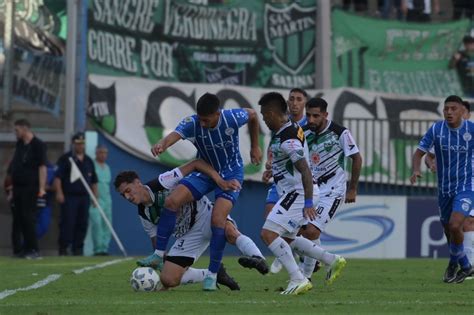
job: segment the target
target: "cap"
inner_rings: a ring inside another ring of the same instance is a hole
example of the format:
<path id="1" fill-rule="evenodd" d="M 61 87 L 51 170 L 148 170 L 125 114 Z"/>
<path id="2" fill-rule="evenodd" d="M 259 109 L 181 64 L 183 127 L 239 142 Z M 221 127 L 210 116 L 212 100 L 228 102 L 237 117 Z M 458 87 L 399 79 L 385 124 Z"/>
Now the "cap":
<path id="1" fill-rule="evenodd" d="M 85 143 L 85 136 L 83 132 L 79 132 L 75 134 L 74 135 L 72 138 L 72 142 L 75 143 Z"/>

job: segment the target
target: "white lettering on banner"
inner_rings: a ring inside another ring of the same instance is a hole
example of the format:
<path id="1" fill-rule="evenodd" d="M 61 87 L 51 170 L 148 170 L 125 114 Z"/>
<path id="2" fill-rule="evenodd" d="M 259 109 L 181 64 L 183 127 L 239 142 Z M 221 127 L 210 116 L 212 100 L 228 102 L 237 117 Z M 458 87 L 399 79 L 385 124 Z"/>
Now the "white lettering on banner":
<path id="1" fill-rule="evenodd" d="M 155 12 L 159 4 L 159 0 L 141 0 L 137 1 L 127 0 L 120 1 L 112 0 L 93 0 L 93 16 L 96 21 L 112 26 L 122 27 L 131 31 L 139 31 L 145 33 L 151 33 L 155 25 L 153 19 Z"/>
<path id="2" fill-rule="evenodd" d="M 297 75 L 293 76 L 289 75 L 273 74 L 272 77 L 272 85 L 273 85 L 286 88 L 292 88 L 296 86 L 314 86 L 314 76 L 313 74 L 303 75 Z"/>
<path id="3" fill-rule="evenodd" d="M 124 70 L 131 73 L 135 73 L 137 70 L 137 65 L 135 60 L 133 60 L 133 53 L 136 43 L 135 38 L 127 36 L 123 36 L 103 31 L 98 31 L 91 29 L 88 34 L 88 50 L 89 58 L 93 61 L 97 61 L 120 70 Z"/>
<path id="4" fill-rule="evenodd" d="M 315 23 L 314 18 L 309 17 L 305 17 L 295 20 L 293 18 L 288 12 L 277 12 L 269 14 L 268 18 L 269 24 L 269 31 L 270 39 L 277 37 L 281 37 L 288 36 L 293 34 L 302 32 L 306 30 L 314 27 Z"/>
<path id="5" fill-rule="evenodd" d="M 181 38 L 186 38 L 200 40 L 212 40 L 231 41 L 238 40 L 251 41 L 255 42 L 257 38 L 256 12 L 252 12 L 245 8 L 227 8 L 219 9 L 214 7 L 200 6 L 186 4 L 176 3 L 171 0 L 166 0 L 164 34 L 170 36 Z"/>
<path id="6" fill-rule="evenodd" d="M 151 42 L 141 39 L 141 63 L 144 75 L 148 75 L 150 71 L 157 77 L 174 77 L 173 70 L 173 46 L 165 42 L 157 42 L 155 41 Z"/>
<path id="7" fill-rule="evenodd" d="M 430 216 L 423 221 L 421 228 L 421 257 L 428 257 L 430 252 L 430 246 L 441 246 L 447 243 L 444 234 L 442 234 L 441 238 L 437 240 L 431 238 L 430 230 L 433 223 L 436 224 L 436 228 L 439 228 L 439 216 Z"/>

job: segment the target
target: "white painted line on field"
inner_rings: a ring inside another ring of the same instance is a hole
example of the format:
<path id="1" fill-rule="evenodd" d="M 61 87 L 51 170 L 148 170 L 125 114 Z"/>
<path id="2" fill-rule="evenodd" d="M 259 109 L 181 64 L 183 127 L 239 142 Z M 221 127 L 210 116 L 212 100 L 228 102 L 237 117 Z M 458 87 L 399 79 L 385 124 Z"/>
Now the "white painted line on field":
<path id="1" fill-rule="evenodd" d="M 0 300 L 1 300 L 20 291 L 27 291 L 37 289 L 57 280 L 61 277 L 61 274 L 51 274 L 45 278 L 27 287 L 10 290 L 5 290 L 1 292 L 0 293 Z"/>
<path id="2" fill-rule="evenodd" d="M 104 268 L 105 267 L 115 264 L 125 261 L 133 259 L 133 257 L 127 257 L 129 258 L 118 259 L 109 261 L 95 265 L 86 267 L 79 269 L 73 270 L 73 273 L 76 274 L 81 274 L 81 273 L 96 269 Z"/>
<path id="3" fill-rule="evenodd" d="M 27 287 L 15 289 L 8 289 L 0 292 L 0 300 L 17 293 L 17 292 L 24 291 L 34 290 L 44 286 L 59 279 L 63 274 L 51 274 L 45 278 Z M 119 259 L 109 261 L 95 265 L 86 267 L 79 269 L 73 270 L 73 274 L 80 274 L 92 270 L 106 267 L 115 264 L 125 261 L 133 259 L 133 257 L 127 257 L 129 258 Z"/>

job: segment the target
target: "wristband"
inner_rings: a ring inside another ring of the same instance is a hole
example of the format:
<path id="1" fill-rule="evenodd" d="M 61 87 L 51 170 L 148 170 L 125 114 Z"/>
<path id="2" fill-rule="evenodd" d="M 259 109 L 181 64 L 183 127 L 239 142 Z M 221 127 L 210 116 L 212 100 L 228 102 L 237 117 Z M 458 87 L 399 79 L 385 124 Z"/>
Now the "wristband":
<path id="1" fill-rule="evenodd" d="M 313 206 L 313 200 L 311 199 L 305 199 L 304 203 L 304 207 L 307 208 L 312 208 Z"/>

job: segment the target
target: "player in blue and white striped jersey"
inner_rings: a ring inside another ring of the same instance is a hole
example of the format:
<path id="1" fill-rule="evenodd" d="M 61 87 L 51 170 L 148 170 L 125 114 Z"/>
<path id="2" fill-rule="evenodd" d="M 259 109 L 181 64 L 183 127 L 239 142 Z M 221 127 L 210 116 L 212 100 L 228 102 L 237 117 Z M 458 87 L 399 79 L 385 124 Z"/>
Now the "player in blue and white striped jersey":
<path id="1" fill-rule="evenodd" d="M 474 271 L 465 253 L 463 243 L 463 223 L 473 208 L 474 194 L 474 180 L 473 173 L 474 155 L 473 151 L 474 147 L 474 123 L 463 119 L 464 109 L 461 97 L 453 95 L 445 99 L 443 111 L 444 120 L 434 123 L 420 141 L 419 145 L 413 156 L 413 173 L 410 179 L 413 184 L 421 177 L 420 169 L 422 157 L 433 147 L 436 157 L 436 166 L 438 177 L 438 196 L 440 212 L 440 219 L 448 239 L 450 251 L 450 260 L 444 275 L 444 281 L 448 283 L 456 282 L 460 283 Z"/>
<path id="2" fill-rule="evenodd" d="M 244 173 L 244 167 L 239 148 L 239 128 L 248 123 L 251 142 L 250 154 L 252 163 L 258 164 L 262 156 L 261 150 L 258 143 L 259 129 L 258 117 L 253 109 L 221 109 L 219 100 L 215 94 L 206 93 L 197 101 L 197 114 L 184 118 L 179 124 L 176 129 L 153 146 L 151 150 L 154 156 L 162 153 L 180 139 L 186 139 L 192 142 L 198 151 L 198 157 L 206 161 L 226 180 L 236 179 L 242 184 Z M 240 191 L 224 191 L 219 188 L 214 181 L 204 174 L 196 172 L 183 179 L 166 200 L 158 225 L 156 248 L 157 259 L 162 260 L 163 254 L 173 230 L 176 220 L 176 213 L 181 206 L 194 200 L 198 200 L 209 192 L 214 191 L 216 200 L 212 213 L 212 236 L 210 244 L 210 261 L 208 274 L 203 282 L 203 290 L 212 291 L 216 290 L 216 277 L 222 258 L 225 245 L 225 235 L 224 230 L 226 219 L 238 197 Z"/>

